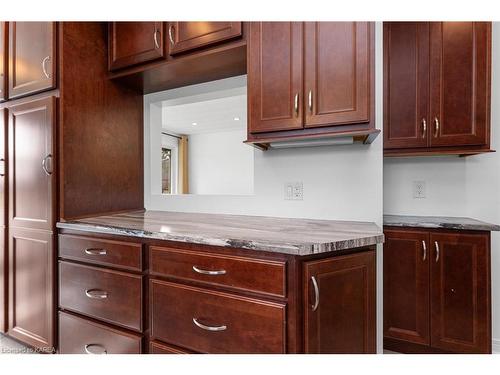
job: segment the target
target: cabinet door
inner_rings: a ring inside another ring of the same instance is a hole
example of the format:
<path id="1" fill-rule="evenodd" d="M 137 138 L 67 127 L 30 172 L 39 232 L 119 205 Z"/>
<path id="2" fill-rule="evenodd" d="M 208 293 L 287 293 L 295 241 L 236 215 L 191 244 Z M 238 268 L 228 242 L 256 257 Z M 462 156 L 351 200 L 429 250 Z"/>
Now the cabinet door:
<path id="1" fill-rule="evenodd" d="M 5 77 L 6 73 L 6 58 L 7 54 L 6 48 L 7 44 L 6 37 L 7 33 L 6 32 L 6 28 L 7 22 L 0 22 L 0 101 L 4 101 L 7 97 L 6 92 L 6 81 Z"/>
<path id="2" fill-rule="evenodd" d="M 306 114 L 305 119 L 305 127 L 311 127 L 369 122 L 370 118 L 371 68 L 370 51 L 374 39 L 373 26 L 368 22 L 306 22 L 305 27 L 305 70 L 305 94 L 303 100 Z"/>
<path id="3" fill-rule="evenodd" d="M 304 263 L 304 285 L 305 353 L 375 353 L 376 349 L 375 273 L 375 250 L 355 254 L 308 262 Z"/>
<path id="4" fill-rule="evenodd" d="M 242 35 L 242 22 L 170 22 L 168 31 L 170 44 L 169 53 L 171 55 L 192 50 L 230 39 L 238 37 Z"/>
<path id="5" fill-rule="evenodd" d="M 488 144 L 489 134 L 490 101 L 491 23 L 483 22 L 441 22 L 431 23 L 430 30 L 431 39 L 430 48 L 430 72 L 432 131 L 431 146 L 445 146 L 478 145 Z"/>
<path id="6" fill-rule="evenodd" d="M 6 130 L 5 123 L 5 110 L 1 109 L 0 112 L 0 332 L 6 332 L 7 316 L 7 274 L 8 276 L 7 267 L 7 259 L 6 232 L 5 222 L 6 216 L 6 185 L 5 150 L 5 134 Z"/>
<path id="7" fill-rule="evenodd" d="M 54 22 L 9 22 L 9 98 L 13 98 L 53 88 L 56 86 L 56 28 Z"/>
<path id="8" fill-rule="evenodd" d="M 166 57 L 166 52 L 164 40 L 164 22 L 110 22 L 108 30 L 109 39 L 108 43 L 109 49 L 109 69 L 112 70 L 131 66 Z"/>
<path id="9" fill-rule="evenodd" d="M 385 22 L 384 27 L 384 148 L 412 148 L 428 146 L 429 122 L 429 22 Z"/>
<path id="10" fill-rule="evenodd" d="M 55 97 L 48 97 L 9 107 L 9 226 L 46 230 L 54 230 L 54 208 L 56 187 L 54 176 L 56 170 L 55 159 L 55 149 L 53 142 L 55 127 Z"/>
<path id="11" fill-rule="evenodd" d="M 429 233 L 424 230 L 384 230 L 386 240 L 384 244 L 383 254 L 384 262 L 384 337 L 398 339 L 420 344 L 430 345 L 429 314 L 429 260 L 430 256 Z"/>
<path id="12" fill-rule="evenodd" d="M 282 130 L 299 129 L 303 128 L 302 91 L 302 59 L 303 53 L 302 48 L 303 24 L 298 22 L 252 22 L 250 28 L 250 33 L 248 43 L 248 81 L 249 121 L 248 128 L 250 133 L 266 132 Z"/>
<path id="13" fill-rule="evenodd" d="M 9 228 L 9 321 L 8 334 L 13 337 L 27 344 L 48 352 L 54 351 L 54 321 L 55 317 L 54 284 L 54 261 L 53 236 L 50 232 L 16 228 Z"/>
<path id="14" fill-rule="evenodd" d="M 489 233 L 479 234 L 451 233 L 431 233 L 430 239 L 433 250 L 431 265 L 431 343 L 433 347 L 460 353 L 491 353 L 491 327 L 490 266 Z"/>

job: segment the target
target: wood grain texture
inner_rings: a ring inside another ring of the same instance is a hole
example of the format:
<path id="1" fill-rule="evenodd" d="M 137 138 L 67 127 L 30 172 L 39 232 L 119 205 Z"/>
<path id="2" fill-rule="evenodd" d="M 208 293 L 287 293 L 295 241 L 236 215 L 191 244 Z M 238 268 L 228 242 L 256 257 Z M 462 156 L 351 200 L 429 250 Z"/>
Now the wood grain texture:
<path id="1" fill-rule="evenodd" d="M 180 348 L 155 341 L 151 341 L 149 347 L 149 354 L 194 354 L 194 352 L 181 348 Z"/>

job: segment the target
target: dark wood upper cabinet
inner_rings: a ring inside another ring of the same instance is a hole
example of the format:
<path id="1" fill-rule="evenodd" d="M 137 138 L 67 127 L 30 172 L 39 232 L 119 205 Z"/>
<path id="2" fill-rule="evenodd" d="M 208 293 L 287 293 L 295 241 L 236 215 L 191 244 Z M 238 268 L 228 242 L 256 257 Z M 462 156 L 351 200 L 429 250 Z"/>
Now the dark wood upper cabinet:
<path id="1" fill-rule="evenodd" d="M 428 146 L 430 120 L 429 115 L 429 22 L 391 22 L 384 24 L 384 121 L 385 125 L 384 136 L 384 148 L 424 147 Z"/>
<path id="2" fill-rule="evenodd" d="M 54 174 L 56 170 L 55 159 L 55 97 L 34 100 L 21 104 L 9 107 L 9 193 L 9 226 L 28 228 L 51 231 L 54 229 L 55 215 L 55 200 L 56 186 Z"/>
<path id="3" fill-rule="evenodd" d="M 430 258 L 429 233 L 421 230 L 385 230 L 384 261 L 384 337 L 393 338 L 426 345 L 430 345 L 429 304 L 429 266 Z"/>
<path id="4" fill-rule="evenodd" d="M 55 22 L 9 22 L 9 98 L 14 98 L 54 88 L 56 87 L 56 26 Z"/>
<path id="5" fill-rule="evenodd" d="M 490 151 L 490 96 L 491 62 L 491 22 L 384 22 L 384 155 L 460 154 L 465 155 Z"/>
<path id="6" fill-rule="evenodd" d="M 282 130 L 299 129 L 303 128 L 303 112 L 302 108 L 303 82 L 302 60 L 303 56 L 303 24 L 298 22 L 252 22 L 250 26 L 250 33 L 248 41 L 248 86 L 249 132 L 255 133 Z"/>
<path id="7" fill-rule="evenodd" d="M 302 100 L 306 109 L 305 126 L 310 127 L 325 126 L 338 124 L 361 123 L 370 122 L 370 27 L 368 22 L 305 22 L 304 49 L 305 95 L 303 95 Z"/>
<path id="8" fill-rule="evenodd" d="M 6 38 L 7 34 L 6 30 L 7 24 L 6 22 L 0 22 L 0 101 L 4 101 L 7 97 L 6 90 L 6 73 L 7 59 L 6 61 L 7 53 L 7 42 Z"/>
<path id="9" fill-rule="evenodd" d="M 172 55 L 193 50 L 238 37 L 242 36 L 242 22 L 169 22 L 168 36 L 170 44 L 169 50 L 169 54 Z"/>
<path id="10" fill-rule="evenodd" d="M 490 97 L 490 67 L 491 23 L 485 22 L 437 22 L 430 24 L 430 78 L 432 135 L 431 140 L 431 146 L 484 145 L 489 143 Z"/>
<path id="11" fill-rule="evenodd" d="M 8 208 L 7 195 L 8 172 L 7 157 L 7 109 L 0 109 L 0 227 L 5 227 L 7 222 L 7 206 Z"/>
<path id="12" fill-rule="evenodd" d="M 112 70 L 128 67 L 166 57 L 166 49 L 164 40 L 165 26 L 165 22 L 110 22 L 108 28 L 109 62 L 108 60 L 109 69 Z"/>
<path id="13" fill-rule="evenodd" d="M 323 354 L 328 353 L 376 353 L 375 334 L 375 251 L 361 253 L 304 263 L 304 287 L 305 353 Z"/>
<path id="14" fill-rule="evenodd" d="M 460 353 L 491 353 L 491 334 L 490 267 L 489 233 L 479 234 L 449 233 L 431 233 L 430 240 L 433 249 L 431 261 L 431 341 L 433 347 Z"/>

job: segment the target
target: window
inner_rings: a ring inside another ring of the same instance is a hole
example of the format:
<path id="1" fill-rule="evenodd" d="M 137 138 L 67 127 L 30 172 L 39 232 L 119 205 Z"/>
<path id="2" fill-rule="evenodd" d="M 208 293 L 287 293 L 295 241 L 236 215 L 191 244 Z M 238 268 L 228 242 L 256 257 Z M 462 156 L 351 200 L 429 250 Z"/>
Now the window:
<path id="1" fill-rule="evenodd" d="M 162 148 L 162 194 L 172 194 L 172 172 L 171 174 L 172 166 L 172 153 L 171 149 L 166 148 Z"/>

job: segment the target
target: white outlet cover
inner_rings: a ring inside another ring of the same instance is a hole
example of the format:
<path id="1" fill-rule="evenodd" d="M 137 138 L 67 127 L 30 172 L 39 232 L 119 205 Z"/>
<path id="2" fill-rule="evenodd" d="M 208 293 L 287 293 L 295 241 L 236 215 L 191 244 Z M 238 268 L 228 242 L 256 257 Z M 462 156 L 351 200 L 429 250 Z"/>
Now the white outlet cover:
<path id="1" fill-rule="evenodd" d="M 421 199 L 426 198 L 426 182 L 424 181 L 413 181 L 413 198 L 416 199 Z"/>
<path id="2" fill-rule="evenodd" d="M 295 182 L 293 185 L 293 200 L 303 200 L 303 183 L 301 182 Z"/>

